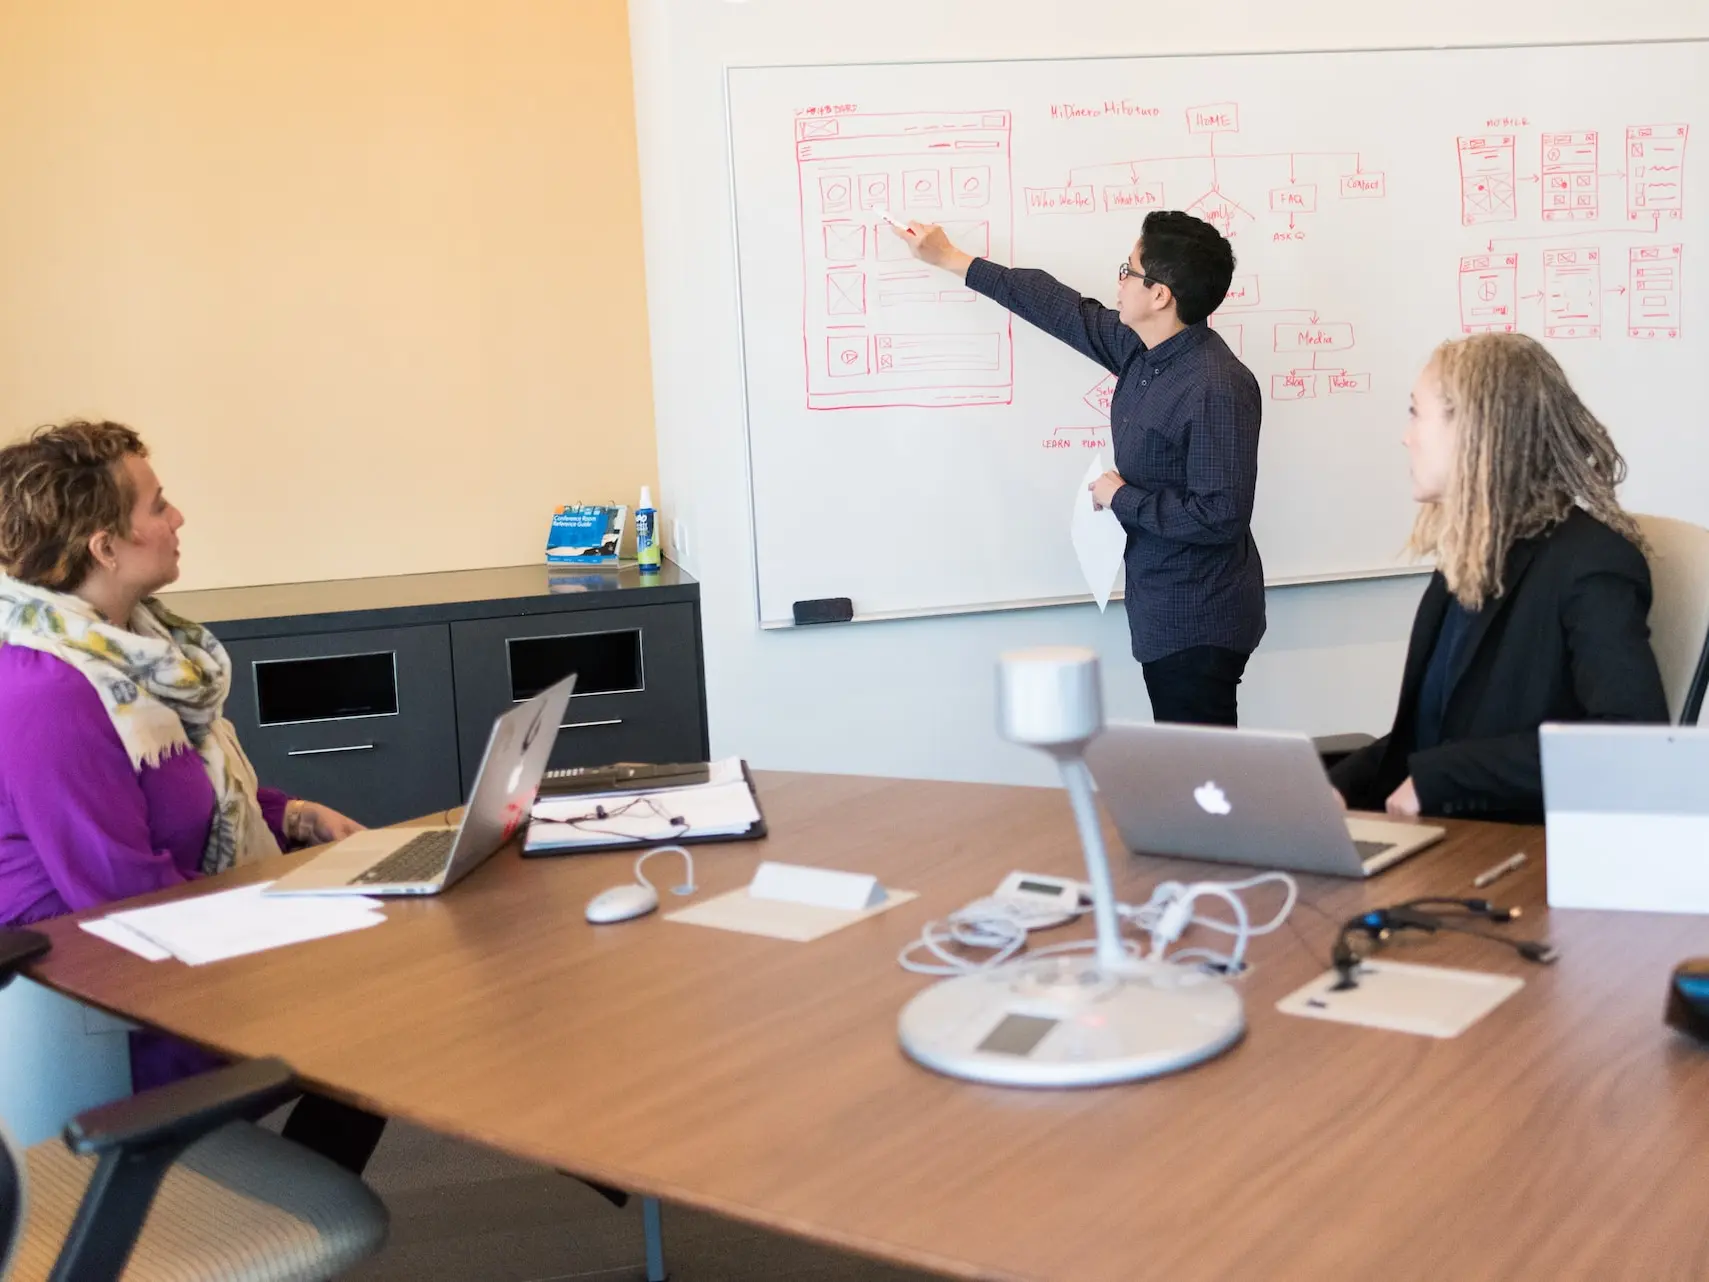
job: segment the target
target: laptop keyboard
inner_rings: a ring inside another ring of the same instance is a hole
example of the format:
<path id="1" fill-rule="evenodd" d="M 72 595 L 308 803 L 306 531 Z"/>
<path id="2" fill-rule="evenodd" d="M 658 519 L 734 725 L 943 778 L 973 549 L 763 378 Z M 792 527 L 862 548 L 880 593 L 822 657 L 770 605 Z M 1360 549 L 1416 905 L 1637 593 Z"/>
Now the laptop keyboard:
<path id="1" fill-rule="evenodd" d="M 1395 848 L 1394 843 L 1380 841 L 1354 840 L 1355 851 L 1362 862 L 1368 862 L 1386 854 Z"/>
<path id="2" fill-rule="evenodd" d="M 352 885 L 390 884 L 427 881 L 437 878 L 447 867 L 457 830 L 447 828 L 422 833 L 351 881 Z"/>

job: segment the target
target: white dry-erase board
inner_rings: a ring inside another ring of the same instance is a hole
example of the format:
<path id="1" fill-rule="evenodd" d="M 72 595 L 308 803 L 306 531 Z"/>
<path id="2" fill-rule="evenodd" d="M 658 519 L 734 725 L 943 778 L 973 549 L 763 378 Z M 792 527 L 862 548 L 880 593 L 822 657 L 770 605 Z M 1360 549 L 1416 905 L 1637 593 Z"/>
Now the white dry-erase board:
<path id="1" fill-rule="evenodd" d="M 1664 43 L 852 66 L 731 67 L 727 80 L 760 621 L 789 623 L 796 599 L 851 597 L 857 619 L 1087 600 L 1069 541 L 1070 498 L 1092 450 L 1107 449 L 1109 381 L 1100 368 L 908 256 L 876 211 L 944 223 L 963 247 L 1006 264 L 1042 267 L 1106 304 L 1147 209 L 1186 208 L 1225 229 L 1239 257 L 1233 293 L 1212 321 L 1254 371 L 1266 396 L 1255 532 L 1271 583 L 1394 573 L 1414 513 L 1400 438 L 1412 381 L 1438 341 L 1476 330 L 1514 328 L 1546 340 L 1631 461 L 1628 506 L 1709 523 L 1709 135 L 1709 41 Z"/>

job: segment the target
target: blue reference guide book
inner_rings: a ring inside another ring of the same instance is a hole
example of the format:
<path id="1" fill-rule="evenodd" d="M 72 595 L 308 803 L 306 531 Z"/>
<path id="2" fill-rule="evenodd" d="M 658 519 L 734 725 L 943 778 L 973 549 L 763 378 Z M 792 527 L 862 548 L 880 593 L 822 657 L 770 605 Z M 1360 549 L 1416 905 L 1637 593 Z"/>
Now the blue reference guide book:
<path id="1" fill-rule="evenodd" d="M 545 551 L 547 564 L 616 564 L 628 509 L 620 504 L 601 505 L 566 505 L 557 509 L 552 518 Z"/>

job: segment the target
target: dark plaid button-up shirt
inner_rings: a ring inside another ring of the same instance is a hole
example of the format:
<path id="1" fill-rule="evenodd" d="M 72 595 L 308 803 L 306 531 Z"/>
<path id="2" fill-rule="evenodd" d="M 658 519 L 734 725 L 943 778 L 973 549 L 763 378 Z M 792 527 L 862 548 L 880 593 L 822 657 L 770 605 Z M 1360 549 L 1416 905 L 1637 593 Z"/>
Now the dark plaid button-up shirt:
<path id="1" fill-rule="evenodd" d="M 1109 413 L 1116 468 L 1126 483 L 1111 505 L 1128 536 L 1125 554 L 1125 600 L 1135 658 L 1145 663 L 1196 645 L 1215 645 L 1247 654 L 1255 649 L 1265 630 L 1264 569 L 1250 528 L 1256 487 L 1262 400 L 1257 381 L 1217 333 L 1201 322 L 1149 350 L 1116 313 L 1038 270 L 1008 268 L 977 258 L 967 273 L 967 285 L 1092 359 L 1118 377 Z"/>

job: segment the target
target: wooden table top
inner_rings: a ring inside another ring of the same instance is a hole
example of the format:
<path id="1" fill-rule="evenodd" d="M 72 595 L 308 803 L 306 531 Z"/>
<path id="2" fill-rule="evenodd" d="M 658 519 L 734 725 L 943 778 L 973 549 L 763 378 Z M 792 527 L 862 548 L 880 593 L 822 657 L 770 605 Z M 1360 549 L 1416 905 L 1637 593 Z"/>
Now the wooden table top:
<path id="1" fill-rule="evenodd" d="M 1709 1053 L 1661 1024 L 1667 977 L 1680 958 L 1709 950 L 1709 923 L 1697 917 L 1546 911 L 1540 829 L 1453 823 L 1450 839 L 1368 883 L 1306 877 L 1293 926 L 1256 941 L 1243 989 L 1250 1028 L 1226 1056 L 1177 1076 L 1121 1087 L 1035 1093 L 952 1082 L 913 1065 L 897 1047 L 897 1013 L 930 980 L 901 971 L 895 955 L 927 921 L 991 890 L 1010 869 L 1077 875 L 1081 858 L 1066 799 L 1058 790 L 769 773 L 758 776 L 771 839 L 697 849 L 704 895 L 745 885 L 761 857 L 873 873 L 920 899 L 808 945 L 646 919 L 594 928 L 581 915 L 591 895 L 630 876 L 628 854 L 525 861 L 507 850 L 441 899 L 391 902 L 381 928 L 200 968 L 143 962 L 59 920 L 35 978 L 95 1005 L 237 1055 L 281 1054 L 314 1086 L 383 1112 L 604 1182 L 950 1276 L 997 1279 L 1647 1278 L 1709 1277 L 1709 1217 L 1700 1179 L 1709 1155 Z M 1361 908 L 1423 894 L 1470 894 L 1470 876 L 1521 848 L 1532 860 L 1490 892 L 1527 914 L 1509 929 L 1552 939 L 1563 955 L 1547 969 L 1479 941 L 1435 936 L 1389 955 L 1523 976 L 1525 988 L 1458 1039 L 1441 1041 L 1280 1015 L 1274 1002 L 1324 969 L 1339 921 Z M 1124 901 L 1141 901 L 1163 875 L 1235 876 L 1216 866 L 1118 856 L 1115 874 Z"/>

